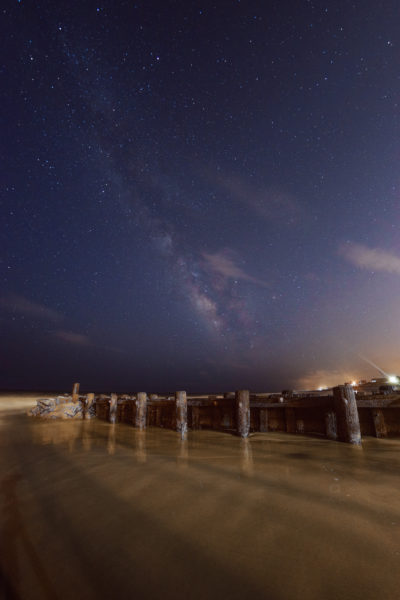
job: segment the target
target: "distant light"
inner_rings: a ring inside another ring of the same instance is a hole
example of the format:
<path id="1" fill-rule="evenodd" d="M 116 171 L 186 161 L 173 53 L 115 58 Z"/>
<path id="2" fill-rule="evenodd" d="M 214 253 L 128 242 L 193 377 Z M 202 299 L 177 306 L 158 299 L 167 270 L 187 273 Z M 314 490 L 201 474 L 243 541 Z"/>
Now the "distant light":
<path id="1" fill-rule="evenodd" d="M 399 382 L 399 381 L 398 377 L 394 376 L 389 376 L 388 378 L 388 382 L 394 384 L 398 384 Z"/>
<path id="2" fill-rule="evenodd" d="M 320 387 L 319 386 L 318 391 L 322 391 L 322 390 L 326 389 L 326 386 L 322 386 L 324 387 Z"/>
<path id="3" fill-rule="evenodd" d="M 351 384 L 352 386 L 356 386 L 357 384 L 357 382 L 356 381 L 352 381 Z"/>

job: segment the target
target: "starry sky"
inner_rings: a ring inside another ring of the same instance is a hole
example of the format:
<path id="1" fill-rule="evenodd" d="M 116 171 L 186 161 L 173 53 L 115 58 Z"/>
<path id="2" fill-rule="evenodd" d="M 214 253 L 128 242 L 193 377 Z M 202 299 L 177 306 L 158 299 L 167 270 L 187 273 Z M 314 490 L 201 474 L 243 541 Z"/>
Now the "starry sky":
<path id="1" fill-rule="evenodd" d="M 242 388 L 258 391 L 312 388 L 379 374 L 375 365 L 386 372 L 400 373 L 400 236 L 399 108 L 400 78 L 400 13 L 397 1 L 220 0 L 70 1 L 5 0 L 1 9 L 1 106 L 0 317 L 1 339 L 0 388 L 68 389 L 77 380 L 86 391 L 158 391 L 219 392 Z"/>

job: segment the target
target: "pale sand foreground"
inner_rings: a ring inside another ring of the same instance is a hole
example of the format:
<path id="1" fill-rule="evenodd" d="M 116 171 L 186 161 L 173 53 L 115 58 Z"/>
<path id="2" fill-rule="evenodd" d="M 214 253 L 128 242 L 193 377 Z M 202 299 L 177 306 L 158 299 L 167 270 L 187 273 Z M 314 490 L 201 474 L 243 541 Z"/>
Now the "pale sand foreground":
<path id="1" fill-rule="evenodd" d="M 36 405 L 36 401 L 40 398 L 52 397 L 52 395 L 47 392 L 0 392 L 0 412 L 15 413 L 19 413 L 23 410 L 27 411 Z"/>
<path id="2" fill-rule="evenodd" d="M 324 440 L 280 434 L 256 434 L 246 442 L 222 433 L 201 431 L 190 433 L 187 443 L 181 443 L 174 432 L 154 429 L 141 433 L 127 425 L 112 425 L 99 421 L 49 422 L 27 417 L 24 412 L 35 399 L 19 398 L 0 410 L 0 504 L 0 562 L 3 578 L 0 597 L 31 599 L 166 598 L 221 599 L 392 599 L 399 598 L 400 572 L 400 440 L 365 440 L 362 449 Z"/>

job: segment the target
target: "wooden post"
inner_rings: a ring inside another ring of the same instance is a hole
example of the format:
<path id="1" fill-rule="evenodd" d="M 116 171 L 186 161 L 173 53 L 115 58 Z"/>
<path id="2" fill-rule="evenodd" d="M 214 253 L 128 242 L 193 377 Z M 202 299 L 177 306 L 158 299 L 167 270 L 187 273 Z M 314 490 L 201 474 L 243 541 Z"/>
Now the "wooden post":
<path id="1" fill-rule="evenodd" d="M 338 435 L 337 434 L 337 424 L 336 413 L 332 410 L 333 411 L 328 411 L 325 413 L 325 417 L 326 437 L 329 439 L 333 440 L 337 440 Z"/>
<path id="2" fill-rule="evenodd" d="M 193 430 L 201 429 L 200 428 L 200 407 L 198 406 L 192 406 L 192 417 L 191 426 Z"/>
<path id="3" fill-rule="evenodd" d="M 135 422 L 135 426 L 140 430 L 144 430 L 146 427 L 147 403 L 147 396 L 146 392 L 138 392 L 137 397 L 135 402 L 136 406 Z"/>
<path id="4" fill-rule="evenodd" d="M 176 429 L 181 435 L 182 440 L 186 439 L 187 433 L 187 397 L 185 391 L 179 391 L 175 393 L 176 409 Z"/>
<path id="5" fill-rule="evenodd" d="M 72 393 L 72 400 L 73 402 L 77 402 L 79 398 L 79 392 L 80 384 L 78 383 L 74 383 Z"/>
<path id="6" fill-rule="evenodd" d="M 85 419 L 90 419 L 95 416 L 95 409 L 94 404 L 95 394 L 93 393 L 88 393 L 86 397 L 86 402 L 85 409 L 84 413 Z"/>
<path id="7" fill-rule="evenodd" d="M 117 401 L 118 399 L 117 394 L 112 393 L 110 399 L 109 422 L 113 424 L 116 423 L 117 419 Z"/>
<path id="8" fill-rule="evenodd" d="M 260 410 L 260 432 L 268 432 L 268 409 L 264 408 Z"/>
<path id="9" fill-rule="evenodd" d="M 284 408 L 285 412 L 286 430 L 287 433 L 296 433 L 297 429 L 296 422 L 295 409 L 293 408 Z"/>
<path id="10" fill-rule="evenodd" d="M 376 438 L 382 438 L 387 437 L 387 430 L 383 411 L 380 409 L 372 409 L 372 416 L 374 424 Z"/>
<path id="11" fill-rule="evenodd" d="M 359 420 L 355 394 L 352 385 L 342 385 L 333 388 L 334 398 L 334 406 L 337 417 L 338 440 L 354 444 L 361 444 L 361 436 Z"/>
<path id="12" fill-rule="evenodd" d="M 162 411 L 161 407 L 156 407 L 155 410 L 155 426 L 157 427 L 161 427 L 162 423 L 162 415 L 161 411 Z"/>
<path id="13" fill-rule="evenodd" d="M 249 390 L 238 390 L 235 394 L 237 417 L 237 434 L 243 438 L 247 438 L 249 434 L 250 428 L 250 394 Z"/>

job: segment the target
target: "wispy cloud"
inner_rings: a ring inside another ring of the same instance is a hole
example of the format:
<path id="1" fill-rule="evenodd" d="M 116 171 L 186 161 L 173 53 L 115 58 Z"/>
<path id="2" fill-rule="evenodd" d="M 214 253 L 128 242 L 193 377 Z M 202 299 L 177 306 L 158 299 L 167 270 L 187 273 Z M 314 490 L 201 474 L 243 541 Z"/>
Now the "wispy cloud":
<path id="1" fill-rule="evenodd" d="M 152 236 L 152 240 L 156 248 L 163 256 L 167 257 L 173 255 L 173 242 L 171 233 L 162 232 L 158 232 Z"/>
<path id="2" fill-rule="evenodd" d="M 390 252 L 377 248 L 371 248 L 361 244 L 343 244 L 339 249 L 339 253 L 347 260 L 351 263 L 360 268 L 372 271 L 376 271 L 390 273 L 400 275 L 400 256 Z"/>
<path id="3" fill-rule="evenodd" d="M 46 305 L 34 302 L 21 295 L 13 294 L 9 294 L 0 298 L 0 307 L 9 312 L 18 314 L 33 318 L 46 320 L 54 322 L 58 322 L 65 317 L 60 313 L 51 308 L 47 307 Z"/>
<path id="4" fill-rule="evenodd" d="M 255 277 L 248 273 L 235 262 L 234 254 L 229 248 L 213 254 L 205 253 L 202 254 L 204 261 L 204 265 L 207 271 L 211 271 L 225 279 L 231 279 L 235 281 L 246 281 L 262 287 L 269 287 L 269 284 L 263 280 Z"/>
<path id="5" fill-rule="evenodd" d="M 75 331 L 67 330 L 55 330 L 49 332 L 49 335 L 55 338 L 64 342 L 68 345 L 73 346 L 86 348 L 90 348 L 109 352 L 124 353 L 121 349 L 117 347 L 99 344 L 86 334 L 79 333 Z"/>
<path id="6" fill-rule="evenodd" d="M 266 221 L 273 221 L 289 225 L 294 224 L 300 215 L 301 211 L 299 202 L 290 194 L 284 190 L 274 187 L 264 187 L 249 183 L 233 175 L 217 175 L 209 170 L 206 176 L 209 181 L 225 192 L 227 192 L 232 200 L 244 206 L 255 213 Z"/>
<path id="7" fill-rule="evenodd" d="M 70 344 L 78 346 L 92 346 L 93 344 L 90 339 L 87 335 L 65 330 L 58 330 L 53 332 L 54 335 L 61 340 Z"/>

